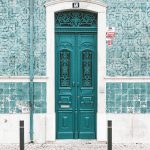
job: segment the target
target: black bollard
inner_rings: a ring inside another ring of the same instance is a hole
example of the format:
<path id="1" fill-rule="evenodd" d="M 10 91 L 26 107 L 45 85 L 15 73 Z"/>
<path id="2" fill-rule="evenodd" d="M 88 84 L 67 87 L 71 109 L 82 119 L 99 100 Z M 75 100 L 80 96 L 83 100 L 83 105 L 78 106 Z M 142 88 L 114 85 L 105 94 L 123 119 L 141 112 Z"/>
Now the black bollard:
<path id="1" fill-rule="evenodd" d="M 108 139 L 108 143 L 107 144 L 108 150 L 112 150 L 112 121 L 110 120 L 108 120 L 108 136 L 107 134 Z"/>
<path id="2" fill-rule="evenodd" d="M 24 121 L 21 120 L 20 123 L 20 150 L 24 150 Z"/>

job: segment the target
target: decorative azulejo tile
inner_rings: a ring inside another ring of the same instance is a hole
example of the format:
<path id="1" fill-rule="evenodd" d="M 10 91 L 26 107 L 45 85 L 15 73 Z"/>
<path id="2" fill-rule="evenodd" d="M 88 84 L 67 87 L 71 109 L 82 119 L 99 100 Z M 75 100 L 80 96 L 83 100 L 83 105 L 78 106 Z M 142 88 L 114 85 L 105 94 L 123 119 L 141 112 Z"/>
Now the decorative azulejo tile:
<path id="1" fill-rule="evenodd" d="M 0 114 L 3 113 L 29 113 L 30 109 L 29 102 L 30 101 L 29 96 L 29 83 L 0 83 Z M 45 113 L 46 111 L 46 83 L 34 83 L 34 112 L 37 113 Z"/>
<path id="2" fill-rule="evenodd" d="M 150 74 L 150 60 L 150 51 L 149 53 L 150 47 L 150 20 L 150 4 L 148 0 L 138 0 L 140 1 L 132 0 L 106 0 L 104 1 L 108 4 L 107 13 L 107 26 L 114 27 L 115 27 L 116 31 L 116 36 L 111 47 L 107 47 L 107 52 L 106 50 L 107 56 L 107 75 L 110 76 L 149 76 Z"/>
<path id="3" fill-rule="evenodd" d="M 29 34 L 30 30 L 29 29 L 30 26 L 29 21 L 30 23 L 29 16 L 29 0 L 24 1 L 20 0 L 1 0 L 0 3 L 0 57 L 0 76 L 25 76 L 29 75 L 29 41 L 30 39 Z M 46 75 L 46 33 L 45 19 L 46 17 L 45 9 L 44 5 L 46 0 L 37 0 L 39 1 L 34 1 L 34 58 L 34 69 L 35 75 L 41 76 Z"/>
<path id="4" fill-rule="evenodd" d="M 150 83 L 107 83 L 106 86 L 106 109 L 107 113 L 150 113 Z"/>

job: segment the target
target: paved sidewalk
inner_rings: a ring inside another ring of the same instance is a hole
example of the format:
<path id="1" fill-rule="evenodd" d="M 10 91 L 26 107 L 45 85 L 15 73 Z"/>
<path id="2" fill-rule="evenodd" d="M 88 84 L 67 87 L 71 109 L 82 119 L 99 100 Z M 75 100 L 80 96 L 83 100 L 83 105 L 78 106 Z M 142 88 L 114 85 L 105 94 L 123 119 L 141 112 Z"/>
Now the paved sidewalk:
<path id="1" fill-rule="evenodd" d="M 107 146 L 106 144 L 94 141 L 82 141 L 84 142 L 78 141 L 57 142 L 59 141 L 51 143 L 43 144 L 26 144 L 25 146 L 25 150 L 107 150 Z M 114 144 L 113 146 L 113 150 L 150 150 L 150 144 Z M 6 144 L 8 145 L 1 144 L 0 146 L 0 150 L 19 150 L 19 145 L 17 144 Z"/>

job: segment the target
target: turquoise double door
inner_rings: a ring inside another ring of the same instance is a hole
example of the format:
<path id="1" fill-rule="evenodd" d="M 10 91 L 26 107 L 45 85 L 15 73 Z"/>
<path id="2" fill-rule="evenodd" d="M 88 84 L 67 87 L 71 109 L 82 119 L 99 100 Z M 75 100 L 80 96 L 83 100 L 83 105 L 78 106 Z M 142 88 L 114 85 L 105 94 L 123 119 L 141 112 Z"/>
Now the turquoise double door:
<path id="1" fill-rule="evenodd" d="M 56 139 L 96 139 L 96 124 L 97 102 L 97 36 L 96 32 L 56 32 L 55 35 L 56 39 L 55 66 L 55 72 L 56 78 L 55 83 L 56 91 L 55 96 L 56 94 Z"/>

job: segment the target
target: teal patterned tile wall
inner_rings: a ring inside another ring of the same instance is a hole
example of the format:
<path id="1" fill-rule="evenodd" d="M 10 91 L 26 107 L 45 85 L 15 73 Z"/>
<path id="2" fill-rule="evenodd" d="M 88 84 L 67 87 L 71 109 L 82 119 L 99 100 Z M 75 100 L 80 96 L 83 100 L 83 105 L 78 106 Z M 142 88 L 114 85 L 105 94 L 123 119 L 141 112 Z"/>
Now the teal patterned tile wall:
<path id="1" fill-rule="evenodd" d="M 29 63 L 29 57 L 28 53 L 29 49 L 29 1 L 17 0 L 0 0 L 0 75 L 3 76 L 27 75 L 28 75 L 29 71 L 29 66 L 28 61 Z"/>
<path id="2" fill-rule="evenodd" d="M 0 76 L 25 76 L 29 75 L 29 0 L 0 0 Z M 35 1 L 34 2 L 34 35 L 34 49 L 35 61 L 34 65 L 35 75 L 37 75 L 42 76 L 46 74 L 46 61 L 45 57 L 46 57 L 46 40 L 45 29 L 46 31 L 45 24 L 45 16 L 46 18 L 44 4 L 46 0 L 37 0 Z"/>
<path id="3" fill-rule="evenodd" d="M 111 26 L 115 27 L 116 31 L 116 36 L 113 42 L 113 46 L 107 48 L 107 76 L 149 76 L 150 74 L 150 21 L 150 0 L 104 0 L 104 2 L 108 5 L 107 12 L 107 26 Z M 24 76 L 29 75 L 29 0 L 24 1 L 22 0 L 0 0 L 0 65 L 0 76 Z M 35 59 L 34 68 L 35 75 L 42 76 L 46 75 L 46 33 L 45 18 L 46 18 L 44 5 L 47 0 L 35 0 L 34 3 L 34 49 Z"/>
<path id="4" fill-rule="evenodd" d="M 35 61 L 34 70 L 35 75 L 42 76 L 46 75 L 46 9 L 44 5 L 46 1 L 47 0 L 35 0 L 34 3 L 34 50 L 35 58 L 34 56 Z"/>
<path id="5" fill-rule="evenodd" d="M 46 105 L 47 107 L 46 102 L 46 83 L 34 83 L 34 112 L 37 113 L 46 113 Z"/>
<path id="6" fill-rule="evenodd" d="M 109 113 L 150 113 L 150 83 L 107 83 L 106 86 L 106 112 Z"/>
<path id="7" fill-rule="evenodd" d="M 15 113 L 29 113 L 30 109 L 29 104 L 29 83 L 0 83 L 0 114 L 5 114 L 10 113 L 8 114 Z M 34 112 L 37 113 L 45 113 L 46 111 L 46 83 L 34 83 Z"/>
<path id="8" fill-rule="evenodd" d="M 107 11 L 107 26 L 114 27 L 115 27 L 116 31 L 116 36 L 113 42 L 113 46 L 109 47 L 107 47 L 107 75 L 110 76 L 149 76 L 150 74 L 150 1 L 148 0 L 105 0 L 108 6 Z"/>

